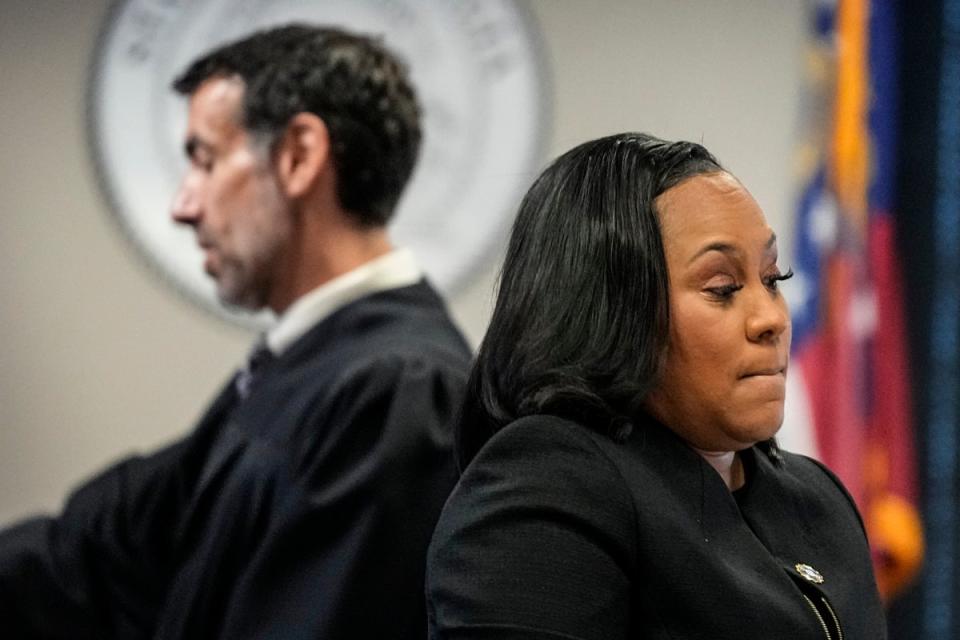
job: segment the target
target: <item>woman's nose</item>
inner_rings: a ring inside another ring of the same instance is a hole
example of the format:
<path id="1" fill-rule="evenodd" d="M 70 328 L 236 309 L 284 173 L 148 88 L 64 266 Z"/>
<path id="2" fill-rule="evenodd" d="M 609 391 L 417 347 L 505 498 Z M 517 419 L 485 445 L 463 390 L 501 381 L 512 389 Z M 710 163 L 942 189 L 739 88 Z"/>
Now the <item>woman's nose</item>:
<path id="1" fill-rule="evenodd" d="M 782 296 L 778 294 L 772 294 L 770 290 L 765 287 L 755 295 L 750 314 L 747 320 L 747 330 L 748 338 L 753 341 L 773 340 L 781 336 L 790 324 L 789 312 Z"/>

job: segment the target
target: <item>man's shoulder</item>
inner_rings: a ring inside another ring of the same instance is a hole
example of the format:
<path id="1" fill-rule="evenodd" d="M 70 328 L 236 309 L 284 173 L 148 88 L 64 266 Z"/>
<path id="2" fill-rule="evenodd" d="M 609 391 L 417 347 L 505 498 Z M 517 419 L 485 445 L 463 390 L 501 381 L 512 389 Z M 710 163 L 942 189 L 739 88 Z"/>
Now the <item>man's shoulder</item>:
<path id="1" fill-rule="evenodd" d="M 432 315 L 419 309 L 430 306 L 416 301 L 409 304 L 403 298 L 417 297 L 420 293 L 399 291 L 373 294 L 355 302 L 313 327 L 278 357 L 264 373 L 255 402 L 243 415 L 253 425 L 264 423 L 285 425 L 271 430 L 275 434 L 291 433 L 290 437 L 313 439 L 320 433 L 331 435 L 329 427 L 319 431 L 313 426 L 333 419 L 349 424 L 345 416 L 366 420 L 393 414 L 394 408 L 412 417 L 440 412 L 452 421 L 466 388 L 471 356 L 468 348 L 445 313 Z"/>
<path id="2" fill-rule="evenodd" d="M 461 334 L 454 324 L 444 300 L 428 281 L 422 280 L 414 284 L 383 291 L 367 296 L 356 301 L 344 310 L 344 318 L 353 318 L 354 328 L 368 330 L 378 328 L 386 332 L 406 331 L 415 334 L 428 336 L 435 332 L 441 332 L 457 338 L 463 345 L 465 350 L 469 351 Z M 370 318 L 381 318 L 385 320 L 381 325 L 367 322 Z"/>
<path id="3" fill-rule="evenodd" d="M 472 355 L 468 344 L 450 317 L 441 298 L 424 280 L 417 284 L 379 292 L 354 301 L 314 327 L 292 346 L 283 359 L 287 368 L 299 370 L 312 378 L 325 377 L 323 372 L 335 372 L 340 380 L 375 371 L 385 375 L 391 371 L 412 370 L 440 370 L 465 381 Z"/>

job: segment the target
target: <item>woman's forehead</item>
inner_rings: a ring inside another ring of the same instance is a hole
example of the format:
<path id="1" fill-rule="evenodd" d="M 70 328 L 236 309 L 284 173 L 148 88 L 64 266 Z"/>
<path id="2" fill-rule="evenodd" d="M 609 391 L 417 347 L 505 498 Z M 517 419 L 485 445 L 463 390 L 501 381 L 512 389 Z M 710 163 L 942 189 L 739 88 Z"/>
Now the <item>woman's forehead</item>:
<path id="1" fill-rule="evenodd" d="M 658 213 L 662 215 L 668 211 L 679 208 L 685 210 L 691 208 L 703 207 L 708 204 L 715 206 L 719 204 L 732 207 L 740 201 L 753 199 L 749 192 L 736 177 L 725 171 L 699 174 L 686 178 L 658 196 L 656 200 Z"/>
<path id="2" fill-rule="evenodd" d="M 767 245 L 772 233 L 761 209 L 749 192 L 735 177 L 725 172 L 698 175 L 689 178 L 657 197 L 656 206 L 665 245 L 680 243 L 728 242 Z"/>

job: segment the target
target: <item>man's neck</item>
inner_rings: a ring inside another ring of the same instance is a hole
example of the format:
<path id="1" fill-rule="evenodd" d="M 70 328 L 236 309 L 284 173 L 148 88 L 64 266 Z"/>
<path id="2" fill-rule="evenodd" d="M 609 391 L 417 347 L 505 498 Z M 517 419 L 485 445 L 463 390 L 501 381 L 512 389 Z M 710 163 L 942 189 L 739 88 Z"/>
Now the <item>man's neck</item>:
<path id="1" fill-rule="evenodd" d="M 370 261 L 321 285 L 300 297 L 287 308 L 267 334 L 267 341 L 274 354 L 281 354 L 294 342 L 311 328 L 338 309 L 366 296 L 387 290 L 410 286 L 420 281 L 423 274 L 410 250 L 395 250 Z"/>
<path id="2" fill-rule="evenodd" d="M 279 280 L 268 306 L 279 316 L 294 302 L 305 294 L 330 281 L 392 251 L 393 246 L 384 227 L 366 229 L 347 228 L 329 229 L 324 232 L 310 233 L 308 229 L 300 236 L 301 240 L 291 251 L 286 260 L 286 275 Z"/>

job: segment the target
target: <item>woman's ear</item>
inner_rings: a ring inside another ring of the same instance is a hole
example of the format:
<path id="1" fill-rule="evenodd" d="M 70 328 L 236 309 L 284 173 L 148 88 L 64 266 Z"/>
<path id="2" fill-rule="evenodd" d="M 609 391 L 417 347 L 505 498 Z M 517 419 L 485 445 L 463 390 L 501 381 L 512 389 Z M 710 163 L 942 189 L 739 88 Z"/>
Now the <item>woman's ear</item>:
<path id="1" fill-rule="evenodd" d="M 327 169 L 331 152 L 329 134 L 325 123 L 318 115 L 302 111 L 291 118 L 275 151 L 275 162 L 281 186 L 288 197 L 295 198 L 303 196 L 313 188 L 319 178 Z"/>

